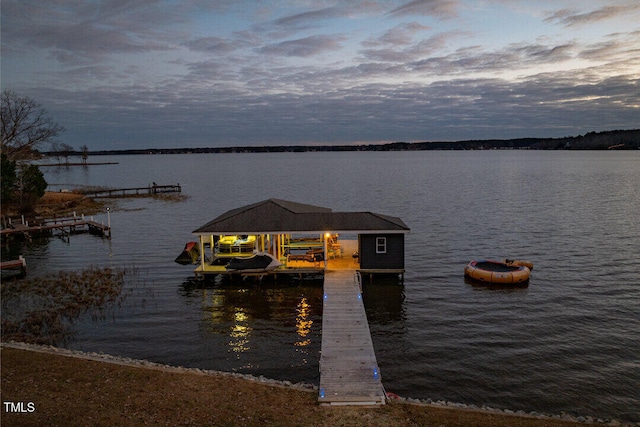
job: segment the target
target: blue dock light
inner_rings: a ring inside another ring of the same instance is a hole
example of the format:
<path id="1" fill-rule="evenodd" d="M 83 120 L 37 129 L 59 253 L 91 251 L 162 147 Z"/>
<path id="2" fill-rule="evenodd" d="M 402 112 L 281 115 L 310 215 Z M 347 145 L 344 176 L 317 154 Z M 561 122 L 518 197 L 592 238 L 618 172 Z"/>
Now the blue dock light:
<path id="1" fill-rule="evenodd" d="M 325 393 L 324 388 L 320 388 L 319 392 L 319 396 L 320 398 L 324 398 L 325 397 Z"/>
<path id="2" fill-rule="evenodd" d="M 328 297 L 326 293 L 325 292 L 324 296 L 325 301 Z"/>
<path id="3" fill-rule="evenodd" d="M 362 299 L 362 297 L 361 293 L 358 293 L 358 299 Z"/>
<path id="4" fill-rule="evenodd" d="M 374 367 L 373 372 L 373 376 L 376 380 L 377 379 L 379 378 L 378 369 L 377 367 Z"/>

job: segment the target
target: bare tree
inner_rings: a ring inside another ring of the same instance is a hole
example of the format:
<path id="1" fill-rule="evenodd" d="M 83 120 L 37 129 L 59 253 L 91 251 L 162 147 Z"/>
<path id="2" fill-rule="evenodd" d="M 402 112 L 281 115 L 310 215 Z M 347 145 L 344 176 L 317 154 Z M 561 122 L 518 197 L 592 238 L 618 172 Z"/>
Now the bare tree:
<path id="1" fill-rule="evenodd" d="M 42 107 L 32 99 L 25 97 L 20 97 L 13 91 L 5 89 L 2 94 L 0 119 L 1 123 L 1 150 L 11 160 L 17 160 L 28 158 L 40 145 L 51 142 L 54 137 L 65 129 L 53 121 Z"/>
<path id="2" fill-rule="evenodd" d="M 48 153 L 53 156 L 57 159 L 59 165 L 62 165 L 62 158 L 64 158 L 64 165 L 69 165 L 69 157 L 72 153 L 74 151 L 72 146 L 68 144 L 59 142 L 54 140 L 51 144 L 51 151 Z"/>
<path id="3" fill-rule="evenodd" d="M 86 166 L 89 153 L 89 150 L 86 144 L 84 146 L 83 144 L 80 148 L 82 154 L 82 158 L 83 164 L 84 165 Z"/>

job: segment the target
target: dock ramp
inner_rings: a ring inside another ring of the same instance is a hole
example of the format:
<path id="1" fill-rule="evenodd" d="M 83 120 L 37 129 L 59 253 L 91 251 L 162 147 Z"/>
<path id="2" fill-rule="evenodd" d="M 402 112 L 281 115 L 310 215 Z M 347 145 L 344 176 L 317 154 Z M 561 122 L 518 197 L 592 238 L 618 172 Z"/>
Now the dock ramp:
<path id="1" fill-rule="evenodd" d="M 387 399 L 381 380 L 381 376 L 375 355 L 369 327 L 362 299 L 359 277 L 354 269 L 346 270 L 327 270 L 324 279 L 322 335 L 320 366 L 319 402 L 323 405 L 384 405 Z"/>

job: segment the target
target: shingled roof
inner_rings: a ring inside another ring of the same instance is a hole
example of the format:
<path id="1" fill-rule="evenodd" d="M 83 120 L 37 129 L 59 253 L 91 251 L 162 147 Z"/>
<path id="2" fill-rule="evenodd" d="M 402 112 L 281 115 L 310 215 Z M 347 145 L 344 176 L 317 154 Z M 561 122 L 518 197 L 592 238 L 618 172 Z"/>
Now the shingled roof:
<path id="1" fill-rule="evenodd" d="M 196 234 L 245 234 L 315 232 L 336 231 L 345 232 L 349 231 L 401 233 L 409 232 L 409 229 L 400 218 L 368 212 L 333 212 L 328 208 L 321 207 L 277 199 L 270 199 L 228 211 L 193 231 Z"/>

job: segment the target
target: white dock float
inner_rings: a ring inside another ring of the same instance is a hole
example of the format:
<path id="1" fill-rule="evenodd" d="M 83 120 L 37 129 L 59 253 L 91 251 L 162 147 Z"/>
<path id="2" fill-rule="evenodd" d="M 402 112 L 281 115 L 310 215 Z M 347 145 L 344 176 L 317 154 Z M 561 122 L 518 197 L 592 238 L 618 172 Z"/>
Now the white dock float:
<path id="1" fill-rule="evenodd" d="M 358 282 L 355 280 L 356 270 L 329 270 L 325 272 L 324 281 L 322 336 L 320 367 L 319 403 L 323 405 L 383 405 L 386 401 L 385 391 L 382 385 L 380 372 L 376 359 L 369 327 Z"/>

